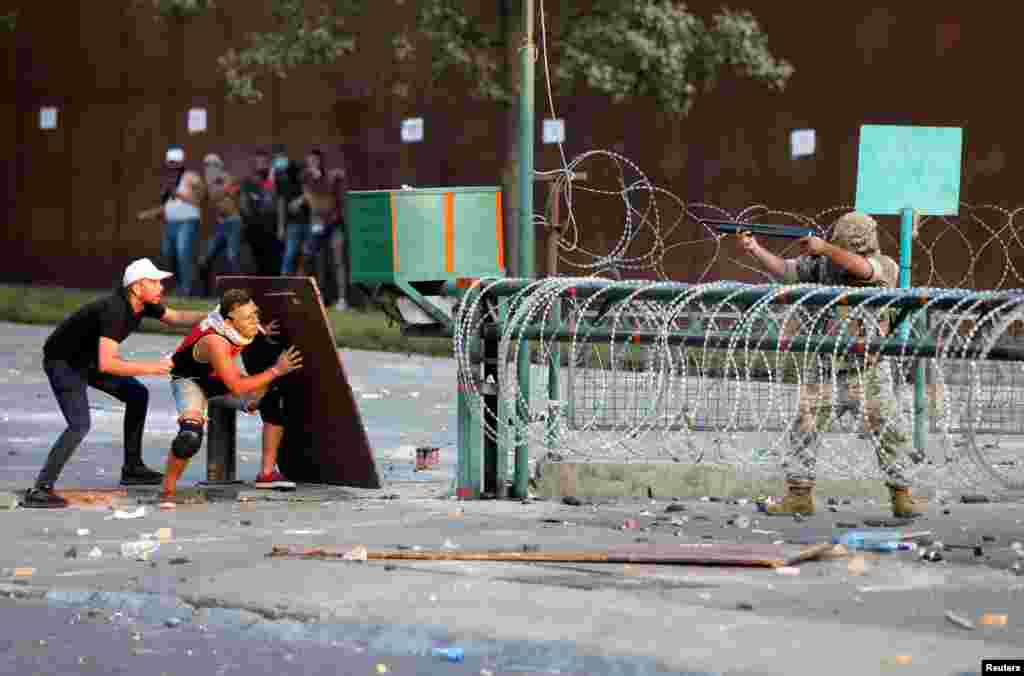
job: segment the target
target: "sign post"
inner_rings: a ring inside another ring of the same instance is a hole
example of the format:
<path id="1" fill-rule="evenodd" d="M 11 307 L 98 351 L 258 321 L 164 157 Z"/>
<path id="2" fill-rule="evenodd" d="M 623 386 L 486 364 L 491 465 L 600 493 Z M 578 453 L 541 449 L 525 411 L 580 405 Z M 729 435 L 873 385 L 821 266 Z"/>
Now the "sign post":
<path id="1" fill-rule="evenodd" d="M 959 213 L 963 130 L 957 127 L 930 127 L 883 125 L 862 125 L 860 132 L 855 209 L 861 212 L 878 215 L 901 215 L 899 263 L 899 287 L 908 289 L 911 284 L 912 247 L 920 215 L 954 215 Z M 918 360 L 915 367 L 914 424 L 914 447 L 923 454 L 927 442 L 928 420 L 927 375 L 924 360 Z M 905 341 L 909 338 L 910 326 L 902 327 L 900 338 Z M 923 316 L 917 322 L 922 329 L 927 329 L 927 317 Z"/>

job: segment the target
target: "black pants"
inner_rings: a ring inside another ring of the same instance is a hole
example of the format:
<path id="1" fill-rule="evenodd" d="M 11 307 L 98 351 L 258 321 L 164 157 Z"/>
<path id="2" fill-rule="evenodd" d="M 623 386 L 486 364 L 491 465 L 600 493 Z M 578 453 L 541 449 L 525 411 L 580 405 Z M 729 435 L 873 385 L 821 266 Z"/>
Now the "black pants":
<path id="1" fill-rule="evenodd" d="M 124 433 L 124 465 L 140 464 L 142 460 L 142 437 L 149 401 L 148 389 L 134 377 L 116 376 L 99 372 L 95 369 L 82 370 L 73 367 L 65 361 L 44 360 L 43 366 L 68 426 L 53 446 L 37 479 L 37 485 L 52 485 L 90 429 L 91 423 L 87 393 L 87 387 L 91 386 L 112 396 L 125 404 Z"/>
<path id="2" fill-rule="evenodd" d="M 253 258 L 257 268 L 257 274 L 267 276 L 276 276 L 280 274 L 283 256 L 283 245 L 276 235 L 276 226 L 258 222 L 246 223 L 243 233 L 252 253 Z"/>

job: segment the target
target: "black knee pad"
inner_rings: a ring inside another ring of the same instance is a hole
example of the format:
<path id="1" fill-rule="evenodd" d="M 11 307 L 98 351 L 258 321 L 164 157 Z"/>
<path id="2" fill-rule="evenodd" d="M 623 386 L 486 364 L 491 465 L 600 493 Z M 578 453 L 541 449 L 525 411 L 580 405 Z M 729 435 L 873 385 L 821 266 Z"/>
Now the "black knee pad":
<path id="1" fill-rule="evenodd" d="M 263 422 L 279 426 L 285 426 L 285 403 L 283 394 L 280 389 L 275 387 L 270 389 L 261 399 L 259 405 L 259 411 Z"/>
<path id="2" fill-rule="evenodd" d="M 190 459 L 199 452 L 202 443 L 204 432 L 203 424 L 192 420 L 185 420 L 180 423 L 180 428 L 179 432 L 172 443 L 171 450 L 174 456 L 181 459 Z"/>

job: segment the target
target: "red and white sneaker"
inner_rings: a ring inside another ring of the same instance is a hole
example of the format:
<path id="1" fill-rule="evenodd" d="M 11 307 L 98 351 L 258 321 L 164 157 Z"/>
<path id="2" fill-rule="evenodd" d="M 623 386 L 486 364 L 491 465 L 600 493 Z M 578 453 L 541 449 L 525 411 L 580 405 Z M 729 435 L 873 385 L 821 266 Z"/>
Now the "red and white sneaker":
<path id="1" fill-rule="evenodd" d="M 260 473 L 256 478 L 254 485 L 255 488 L 262 489 L 295 490 L 297 485 L 293 482 L 288 480 L 275 468 L 273 472 L 269 473 Z"/>

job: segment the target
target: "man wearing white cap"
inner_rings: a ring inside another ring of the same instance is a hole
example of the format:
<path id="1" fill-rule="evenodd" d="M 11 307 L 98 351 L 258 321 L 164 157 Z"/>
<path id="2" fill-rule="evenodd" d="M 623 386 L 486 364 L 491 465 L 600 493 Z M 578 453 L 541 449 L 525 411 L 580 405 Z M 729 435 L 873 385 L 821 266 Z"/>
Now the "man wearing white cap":
<path id="1" fill-rule="evenodd" d="M 33 488 L 28 490 L 22 502 L 23 507 L 56 508 L 67 506 L 67 501 L 52 490 L 61 471 L 89 431 L 91 423 L 87 393 L 88 385 L 100 390 L 125 403 L 124 438 L 125 456 L 121 479 L 123 485 L 158 485 L 163 475 L 146 467 L 142 458 L 142 437 L 149 400 L 148 389 L 133 376 L 169 374 L 173 364 L 169 358 L 147 361 L 129 361 L 119 355 L 119 344 L 138 328 L 144 317 L 151 317 L 171 326 L 187 327 L 203 319 L 204 313 L 170 309 L 162 305 L 163 281 L 173 274 L 158 269 L 147 257 L 133 262 L 125 269 L 120 288 L 113 293 L 84 306 L 62 321 L 48 338 L 43 346 L 43 366 L 68 426 L 53 446 Z"/>

